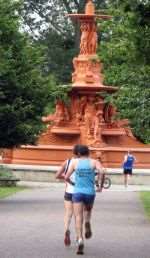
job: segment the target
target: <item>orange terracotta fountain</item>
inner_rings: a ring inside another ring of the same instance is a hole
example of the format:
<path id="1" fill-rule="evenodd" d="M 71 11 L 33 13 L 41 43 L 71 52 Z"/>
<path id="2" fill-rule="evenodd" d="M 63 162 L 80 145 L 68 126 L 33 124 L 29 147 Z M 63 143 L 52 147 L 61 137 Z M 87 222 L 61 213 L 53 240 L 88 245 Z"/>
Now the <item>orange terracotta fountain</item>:
<path id="1" fill-rule="evenodd" d="M 74 70 L 72 74 L 72 89 L 69 94 L 70 100 L 70 106 L 66 105 L 63 101 L 58 99 L 56 105 L 55 113 L 42 118 L 43 122 L 47 124 L 47 130 L 39 137 L 38 146 L 23 146 L 19 148 L 11 150 L 7 150 L 4 154 L 3 162 L 7 163 L 24 164 L 56 165 L 71 155 L 73 145 L 78 143 L 86 144 L 90 147 L 93 157 L 98 152 L 103 153 L 103 162 L 106 167 L 120 167 L 125 152 L 129 149 L 133 151 L 138 161 L 137 167 L 141 167 L 146 168 L 150 167 L 150 147 L 138 142 L 131 132 L 128 119 L 120 120 L 116 120 L 115 116 L 118 112 L 115 107 L 110 104 L 105 104 L 103 94 L 105 92 L 111 94 L 117 91 L 116 87 L 107 86 L 103 85 L 102 65 L 96 53 L 98 40 L 96 28 L 96 19 L 109 19 L 112 17 L 105 15 L 99 15 L 95 14 L 95 7 L 92 1 L 88 0 L 86 5 L 84 14 L 73 14 L 67 15 L 72 19 L 76 20 L 80 22 L 81 35 L 80 44 L 80 52 L 78 56 L 73 59 Z"/>

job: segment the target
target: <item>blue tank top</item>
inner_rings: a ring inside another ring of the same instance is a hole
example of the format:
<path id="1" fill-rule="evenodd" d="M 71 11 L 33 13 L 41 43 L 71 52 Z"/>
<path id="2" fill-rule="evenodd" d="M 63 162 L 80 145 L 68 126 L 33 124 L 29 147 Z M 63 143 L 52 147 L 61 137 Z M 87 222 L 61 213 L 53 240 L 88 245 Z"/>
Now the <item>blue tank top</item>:
<path id="1" fill-rule="evenodd" d="M 82 193 L 91 195 L 95 195 L 95 170 L 91 167 L 91 163 L 90 159 L 86 158 L 88 159 L 79 159 L 78 162 L 77 167 L 75 171 L 75 182 L 74 193 Z"/>
<path id="2" fill-rule="evenodd" d="M 132 169 L 134 161 L 134 157 L 132 155 L 128 155 L 127 158 L 127 159 L 124 163 L 123 168 L 126 169 Z"/>

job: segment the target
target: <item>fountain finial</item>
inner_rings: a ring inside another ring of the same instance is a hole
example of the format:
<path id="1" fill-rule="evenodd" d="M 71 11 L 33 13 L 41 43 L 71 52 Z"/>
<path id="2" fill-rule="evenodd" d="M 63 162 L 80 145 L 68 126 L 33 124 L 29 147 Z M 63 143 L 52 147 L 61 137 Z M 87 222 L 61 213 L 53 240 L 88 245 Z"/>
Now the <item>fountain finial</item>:
<path id="1" fill-rule="evenodd" d="M 90 15 L 94 15 L 95 13 L 95 8 L 94 4 L 92 0 L 87 0 L 87 2 L 85 8 L 85 14 Z"/>

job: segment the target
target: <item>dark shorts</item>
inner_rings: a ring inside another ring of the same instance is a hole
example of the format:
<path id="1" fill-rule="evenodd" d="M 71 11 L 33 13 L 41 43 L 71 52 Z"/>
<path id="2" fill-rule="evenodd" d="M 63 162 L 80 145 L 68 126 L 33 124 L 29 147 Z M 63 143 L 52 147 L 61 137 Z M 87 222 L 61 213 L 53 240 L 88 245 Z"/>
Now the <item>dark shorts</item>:
<path id="1" fill-rule="evenodd" d="M 72 199 L 73 202 L 76 203 L 82 202 L 83 203 L 86 205 L 93 205 L 95 199 L 95 195 L 91 195 L 80 193 L 74 193 Z"/>
<path id="2" fill-rule="evenodd" d="M 65 192 L 64 196 L 64 200 L 67 201 L 71 201 L 72 203 L 72 200 L 73 194 L 66 192 Z"/>
<path id="3" fill-rule="evenodd" d="M 124 169 L 124 174 L 128 175 L 126 174 L 131 175 L 132 175 L 132 169 Z"/>

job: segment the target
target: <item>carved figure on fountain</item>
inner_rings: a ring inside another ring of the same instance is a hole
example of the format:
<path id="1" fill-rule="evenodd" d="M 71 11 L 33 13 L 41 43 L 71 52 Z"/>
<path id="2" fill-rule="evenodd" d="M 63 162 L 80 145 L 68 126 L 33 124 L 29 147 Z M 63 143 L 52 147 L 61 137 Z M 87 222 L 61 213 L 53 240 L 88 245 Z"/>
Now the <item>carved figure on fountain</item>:
<path id="1" fill-rule="evenodd" d="M 114 105 L 110 104 L 106 104 L 104 108 L 104 119 L 108 127 L 111 127 L 109 128 L 113 127 L 114 119 L 117 114 L 118 114 L 117 109 Z"/>
<path id="2" fill-rule="evenodd" d="M 135 136 L 134 136 L 130 127 L 125 127 L 125 129 L 127 136 L 128 136 L 133 139 L 136 140 L 137 140 Z"/>
<path id="3" fill-rule="evenodd" d="M 72 75 L 72 82 L 75 83 L 84 83 L 85 81 L 85 77 L 87 64 L 87 60 L 86 59 L 74 58 L 73 61 L 74 71 Z"/>
<path id="4" fill-rule="evenodd" d="M 104 117 L 106 124 L 107 122 L 107 127 L 111 129 L 116 128 L 124 128 L 125 131 L 127 136 L 131 137 L 132 139 L 136 139 L 133 134 L 131 128 L 129 126 L 129 120 L 127 119 L 116 119 L 116 118 L 119 113 L 120 112 L 118 112 L 116 107 L 110 104 L 108 104 L 104 109 Z"/>
<path id="5" fill-rule="evenodd" d="M 88 43 L 89 37 L 90 27 L 89 23 L 85 22 L 83 24 L 82 22 L 80 28 L 81 32 L 80 47 L 80 55 L 87 55 L 88 53 Z"/>
<path id="6" fill-rule="evenodd" d="M 83 84 L 87 85 L 86 84 L 88 83 L 95 84 L 99 85 L 103 78 L 102 79 L 101 72 L 101 66 L 99 61 L 91 61 L 93 60 L 88 57 L 90 56 L 88 56 L 84 58 L 85 59 L 78 57 L 79 58 L 74 58 L 73 63 L 74 68 L 74 72 L 72 74 L 72 82 L 78 85 Z"/>
<path id="7" fill-rule="evenodd" d="M 80 125 L 81 118 L 80 113 L 80 100 L 78 95 L 74 96 L 73 96 L 71 100 L 71 111 L 72 123 L 78 126 Z"/>
<path id="8" fill-rule="evenodd" d="M 76 113 L 79 113 L 80 109 L 80 100 L 78 95 L 73 96 L 75 95 L 73 95 L 71 99 L 71 116 L 73 120 L 76 116 Z"/>
<path id="9" fill-rule="evenodd" d="M 92 24 L 91 29 L 89 35 L 88 47 L 88 51 L 90 55 L 95 55 L 96 53 L 97 48 L 98 44 L 98 37 L 96 29 L 96 24 L 94 24 L 96 23 Z"/>
<path id="10" fill-rule="evenodd" d="M 42 121 L 46 123 L 52 123 L 57 126 L 61 124 L 63 122 L 68 122 L 70 119 L 69 111 L 67 106 L 66 106 L 62 100 L 57 100 L 56 103 L 55 109 L 55 113 L 53 114 L 49 114 L 48 116 L 44 117 L 42 117 Z"/>
<path id="11" fill-rule="evenodd" d="M 84 121 L 86 129 L 87 135 L 87 136 L 91 136 L 92 135 L 93 123 L 93 116 L 95 115 L 96 111 L 94 100 L 96 99 L 92 96 L 91 96 L 87 98 L 89 99 L 88 100 L 87 103 L 85 107 L 84 114 Z"/>
<path id="12" fill-rule="evenodd" d="M 95 143 L 100 142 L 98 143 L 102 142 L 102 137 L 101 135 L 102 127 L 101 125 L 103 121 L 103 112 L 100 110 L 98 110 L 95 115 L 93 119 L 94 136 L 94 142 L 97 142 Z"/>
<path id="13" fill-rule="evenodd" d="M 98 43 L 98 37 L 96 29 L 96 24 L 92 22 L 86 21 L 88 22 L 82 22 L 80 28 L 81 32 L 80 49 L 80 55 L 95 55 Z"/>
<path id="14" fill-rule="evenodd" d="M 80 99 L 80 113 L 82 120 L 83 118 L 85 113 L 85 109 L 87 105 L 88 101 L 87 96 L 82 96 Z"/>
<path id="15" fill-rule="evenodd" d="M 96 28 L 96 24 L 94 20 L 92 20 L 86 19 L 88 20 L 81 21 L 80 29 L 81 33 L 80 46 L 80 53 L 81 55 L 94 54 L 96 53 L 98 38 Z"/>
<path id="16" fill-rule="evenodd" d="M 104 102 L 104 98 L 100 96 L 97 96 L 96 99 L 95 103 L 96 109 L 97 111 L 101 111 L 102 112 L 102 116 L 103 116 L 105 103 Z M 102 117 L 103 122 L 104 122 L 104 118 Z"/>

